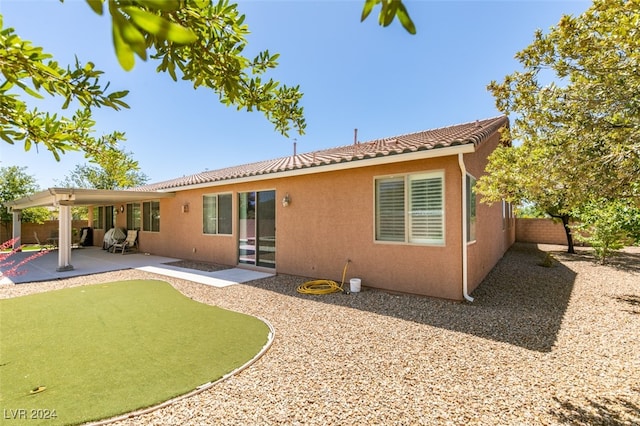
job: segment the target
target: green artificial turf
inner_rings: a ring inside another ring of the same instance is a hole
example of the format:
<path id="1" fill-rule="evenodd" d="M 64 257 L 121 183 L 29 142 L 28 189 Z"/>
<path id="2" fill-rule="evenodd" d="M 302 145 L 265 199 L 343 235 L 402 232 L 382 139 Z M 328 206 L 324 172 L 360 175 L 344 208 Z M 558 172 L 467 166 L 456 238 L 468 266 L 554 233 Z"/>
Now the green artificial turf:
<path id="1" fill-rule="evenodd" d="M 196 302 L 183 295 L 166 282 L 151 280 L 132 280 L 65 289 L 0 301 L 0 423 L 13 424 L 46 424 L 73 424 L 106 418 L 156 404 L 190 391 L 203 384 L 217 379 L 244 364 L 255 356 L 267 342 L 269 329 L 265 323 L 256 318 Z M 47 389 L 34 395 L 29 392 L 41 386 Z"/>

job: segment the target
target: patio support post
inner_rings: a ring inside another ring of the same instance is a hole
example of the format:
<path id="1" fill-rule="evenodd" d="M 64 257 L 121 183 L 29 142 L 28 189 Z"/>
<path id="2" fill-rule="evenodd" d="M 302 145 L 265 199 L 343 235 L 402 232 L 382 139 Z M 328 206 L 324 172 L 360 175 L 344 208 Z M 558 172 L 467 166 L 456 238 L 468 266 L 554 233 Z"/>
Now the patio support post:
<path id="1" fill-rule="evenodd" d="M 12 246 L 14 250 L 21 246 L 21 210 L 12 210 L 12 238 L 15 239 Z"/>
<path id="2" fill-rule="evenodd" d="M 58 205 L 59 215 L 59 230 L 58 234 L 59 238 L 58 243 L 58 268 L 55 270 L 59 272 L 72 270 L 75 268 L 70 264 L 71 254 L 71 226 L 72 222 L 71 209 L 70 205 Z"/>

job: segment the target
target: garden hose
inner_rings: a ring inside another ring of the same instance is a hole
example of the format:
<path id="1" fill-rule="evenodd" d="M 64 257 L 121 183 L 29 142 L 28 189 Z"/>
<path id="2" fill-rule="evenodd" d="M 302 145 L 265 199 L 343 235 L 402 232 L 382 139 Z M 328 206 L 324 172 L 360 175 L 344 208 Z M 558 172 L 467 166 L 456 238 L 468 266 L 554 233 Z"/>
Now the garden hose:
<path id="1" fill-rule="evenodd" d="M 306 294 L 320 295 L 327 294 L 344 291 L 344 282 L 348 265 L 351 262 L 348 260 L 343 269 L 342 282 L 339 284 L 335 281 L 323 279 L 308 281 L 298 286 L 297 290 L 299 293 Z"/>

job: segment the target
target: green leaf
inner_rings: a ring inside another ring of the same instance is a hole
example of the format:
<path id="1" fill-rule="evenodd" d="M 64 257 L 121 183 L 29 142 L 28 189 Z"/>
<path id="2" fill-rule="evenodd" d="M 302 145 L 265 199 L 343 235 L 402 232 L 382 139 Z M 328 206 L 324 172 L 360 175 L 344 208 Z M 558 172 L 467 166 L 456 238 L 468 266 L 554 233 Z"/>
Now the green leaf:
<path id="1" fill-rule="evenodd" d="M 36 68 L 40 71 L 44 73 L 48 74 L 56 78 L 60 78 L 61 76 L 57 69 L 50 66 L 44 65 L 43 63 L 39 62 L 34 62 L 33 65 Z"/>
<path id="2" fill-rule="evenodd" d="M 175 73 L 175 64 L 173 61 L 169 61 L 167 64 L 167 70 L 174 81 L 177 81 L 177 77 Z"/>
<path id="3" fill-rule="evenodd" d="M 138 0 L 138 3 L 153 10 L 174 11 L 179 9 L 181 5 L 180 6 L 180 1 L 176 0 Z"/>
<path id="4" fill-rule="evenodd" d="M 398 5 L 398 1 L 392 0 L 388 3 L 386 2 L 382 3 L 382 9 L 380 13 L 379 20 L 380 24 L 386 27 L 390 25 L 395 17 Z"/>
<path id="5" fill-rule="evenodd" d="M 179 44 L 189 44 L 197 41 L 197 36 L 189 29 L 175 23 L 169 21 L 162 17 L 140 9 L 135 7 L 123 7 L 122 10 L 130 16 L 132 21 L 140 28 L 157 37 Z"/>
<path id="6" fill-rule="evenodd" d="M 61 109 L 67 109 L 71 101 L 71 96 L 67 96 L 63 105 L 62 105 Z"/>
<path id="7" fill-rule="evenodd" d="M 103 0 L 86 0 L 86 1 L 94 12 L 99 15 L 103 15 Z"/>
<path id="8" fill-rule="evenodd" d="M 365 0 L 365 2 L 361 16 L 361 22 L 362 22 L 368 17 L 372 10 L 375 5 L 381 1 L 379 0 Z"/>
<path id="9" fill-rule="evenodd" d="M 111 93 L 108 97 L 114 99 L 119 98 L 117 99 L 122 98 L 128 95 L 129 91 L 130 90 L 122 90 L 124 91 L 119 91 Z"/>
<path id="10" fill-rule="evenodd" d="M 197 7 L 201 9 L 205 8 L 211 4 L 211 0 L 193 0 L 193 2 Z"/>
<path id="11" fill-rule="evenodd" d="M 5 81 L 0 87 L 0 92 L 5 92 L 11 89 L 14 85 L 14 84 L 12 81 L 6 80 Z"/>
<path id="12" fill-rule="evenodd" d="M 22 88 L 24 91 L 30 95 L 39 99 L 44 99 L 44 97 L 40 94 L 31 89 L 30 87 L 19 81 L 16 81 L 15 84 Z"/>
<path id="13" fill-rule="evenodd" d="M 5 132 L 0 132 L 0 138 L 1 138 L 6 142 L 13 145 L 14 143 L 12 139 L 7 136 Z"/>
<path id="14" fill-rule="evenodd" d="M 118 61 L 124 70 L 128 71 L 132 70 L 135 63 L 134 54 L 130 47 L 124 40 L 120 31 L 120 28 L 115 17 L 112 20 L 112 32 L 113 42 L 116 54 Z"/>
<path id="15" fill-rule="evenodd" d="M 124 20 L 118 20 L 119 24 L 119 29 L 123 39 L 138 56 L 144 60 L 148 59 L 147 58 L 146 51 L 146 45 L 144 35 L 139 31 L 137 27 L 127 20 L 123 19 Z"/>
<path id="16" fill-rule="evenodd" d="M 401 23 L 407 32 L 413 35 L 417 34 L 416 33 L 416 29 L 414 24 L 410 17 L 406 8 L 402 3 L 400 3 L 397 10 L 396 14 Z"/>

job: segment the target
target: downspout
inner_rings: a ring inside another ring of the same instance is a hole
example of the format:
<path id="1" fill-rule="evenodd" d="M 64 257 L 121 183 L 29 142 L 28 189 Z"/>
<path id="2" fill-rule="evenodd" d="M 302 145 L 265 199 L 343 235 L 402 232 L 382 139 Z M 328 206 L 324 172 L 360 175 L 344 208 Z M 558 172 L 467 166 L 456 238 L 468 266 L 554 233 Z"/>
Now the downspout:
<path id="1" fill-rule="evenodd" d="M 467 215 L 466 195 L 467 189 L 466 172 L 466 168 L 463 157 L 463 153 L 458 153 L 458 161 L 461 172 L 461 192 L 462 236 L 462 266 L 463 296 L 468 302 L 473 302 L 475 299 L 468 294 L 468 281 L 467 240 L 467 236 L 468 232 L 466 219 Z"/>

